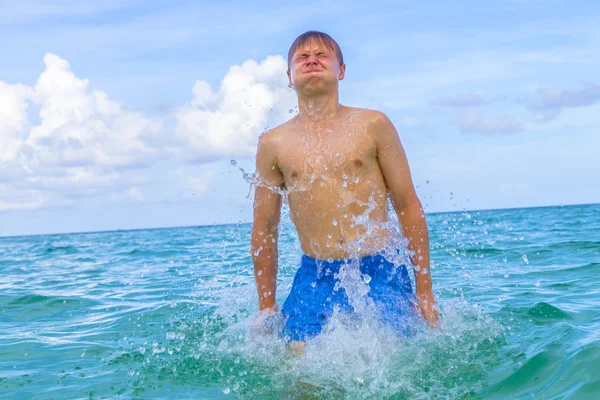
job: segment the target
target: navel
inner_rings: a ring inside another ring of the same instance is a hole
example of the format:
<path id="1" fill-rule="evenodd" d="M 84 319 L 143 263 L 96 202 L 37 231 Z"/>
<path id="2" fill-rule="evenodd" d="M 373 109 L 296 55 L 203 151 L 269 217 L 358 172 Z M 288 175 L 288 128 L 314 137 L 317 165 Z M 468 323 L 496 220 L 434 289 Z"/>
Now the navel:
<path id="1" fill-rule="evenodd" d="M 359 167 L 363 166 L 363 162 L 359 159 L 355 159 L 354 158 L 353 163 L 356 167 Z"/>
<path id="2" fill-rule="evenodd" d="M 298 172 L 294 170 L 293 172 L 292 170 L 291 177 L 294 178 L 298 176 Z"/>

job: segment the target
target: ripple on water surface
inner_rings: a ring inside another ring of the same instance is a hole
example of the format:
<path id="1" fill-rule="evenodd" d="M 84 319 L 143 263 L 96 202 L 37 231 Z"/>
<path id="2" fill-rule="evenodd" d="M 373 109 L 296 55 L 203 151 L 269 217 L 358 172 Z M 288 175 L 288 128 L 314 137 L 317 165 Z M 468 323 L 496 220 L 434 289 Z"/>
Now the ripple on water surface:
<path id="1" fill-rule="evenodd" d="M 250 323 L 257 310 L 251 260 L 248 248 L 250 225 L 239 225 L 9 238 L 0 238 L 0 395 L 9 398 L 173 398 L 392 398 L 504 399 L 513 398 L 595 399 L 600 391 L 600 316 L 597 309 L 600 298 L 600 206 L 580 206 L 429 215 L 433 279 L 443 315 L 440 329 L 417 328 L 414 335 L 399 339 L 368 318 L 348 319 L 340 314 L 332 319 L 325 333 L 308 346 L 304 357 L 297 359 L 288 356 L 285 343 L 280 338 L 251 334 Z M 278 298 L 280 305 L 289 290 L 300 254 L 289 220 L 282 225 Z"/>

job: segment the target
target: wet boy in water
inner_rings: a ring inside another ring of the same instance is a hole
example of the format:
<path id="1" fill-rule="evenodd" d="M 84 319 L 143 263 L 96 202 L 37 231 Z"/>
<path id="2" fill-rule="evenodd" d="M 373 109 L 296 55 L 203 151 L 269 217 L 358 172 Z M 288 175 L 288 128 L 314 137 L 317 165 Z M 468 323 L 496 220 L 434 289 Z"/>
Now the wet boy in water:
<path id="1" fill-rule="evenodd" d="M 352 312 L 346 293 L 338 282 L 351 258 L 359 263 L 361 273 L 368 275 L 369 296 L 387 321 L 406 319 L 412 310 L 417 309 L 432 327 L 437 322 L 438 314 L 430 277 L 428 229 L 421 204 L 416 195 L 406 157 L 397 133 L 391 121 L 381 112 L 344 106 L 339 103 L 338 83 L 344 78 L 345 66 L 341 49 L 328 34 L 309 30 L 295 40 L 288 53 L 288 67 L 289 87 L 297 92 L 299 113 L 289 121 L 265 133 L 259 141 L 256 160 L 259 183 L 255 189 L 254 214 L 251 243 L 261 316 L 277 311 L 275 300 L 278 263 L 278 230 L 283 190 L 287 193 L 291 218 L 297 230 L 304 255 L 289 296 L 281 309 L 285 322 L 285 334 L 300 351 L 304 342 L 318 334 L 335 308 Z M 393 234 L 383 226 L 388 219 L 388 193 L 412 253 L 411 261 L 415 267 L 416 299 L 404 266 L 396 269 L 382 251 L 390 246 Z"/>

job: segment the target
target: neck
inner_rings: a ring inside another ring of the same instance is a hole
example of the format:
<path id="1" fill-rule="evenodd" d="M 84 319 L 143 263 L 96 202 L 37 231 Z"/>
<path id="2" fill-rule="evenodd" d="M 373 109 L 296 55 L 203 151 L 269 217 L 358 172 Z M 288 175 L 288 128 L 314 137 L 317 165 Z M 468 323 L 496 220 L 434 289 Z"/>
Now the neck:
<path id="1" fill-rule="evenodd" d="M 337 115 L 340 106 L 339 103 L 339 96 L 337 91 L 333 93 L 322 94 L 307 96 L 298 95 L 298 99 L 299 115 L 300 119 L 305 119 L 311 121 L 318 121 L 325 120 Z"/>

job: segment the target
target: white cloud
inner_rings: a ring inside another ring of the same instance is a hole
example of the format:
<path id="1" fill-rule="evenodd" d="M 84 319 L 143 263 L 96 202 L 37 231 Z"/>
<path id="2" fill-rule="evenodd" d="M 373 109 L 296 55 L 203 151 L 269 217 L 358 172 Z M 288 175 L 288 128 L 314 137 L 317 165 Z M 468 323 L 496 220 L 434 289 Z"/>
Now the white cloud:
<path id="1" fill-rule="evenodd" d="M 218 91 L 213 91 L 208 83 L 199 80 L 194 87 L 192 100 L 177 112 L 177 133 L 189 143 L 186 157 L 201 162 L 231 156 L 240 156 L 252 154 L 255 150 L 258 137 L 266 128 L 282 122 L 290 116 L 289 111 L 295 103 L 295 93 L 287 87 L 286 77 L 287 63 L 282 56 L 270 56 L 259 63 L 249 59 L 240 66 L 233 66 L 225 76 Z"/>
<path id="2" fill-rule="evenodd" d="M 227 157 L 252 155 L 255 151 L 258 135 L 267 128 L 290 117 L 289 110 L 295 102 L 295 93 L 286 86 L 287 62 L 280 56 L 269 56 L 260 63 L 250 60 L 230 68 L 217 91 L 213 91 L 208 83 L 200 80 L 195 84 L 191 101 L 175 111 L 172 121 L 151 118 L 139 112 L 134 112 L 111 100 L 104 91 L 90 89 L 89 81 L 76 76 L 68 62 L 53 53 L 44 57 L 45 68 L 34 86 L 12 85 L 0 81 L 0 199 L 0 210 L 20 210 L 51 206 L 71 206 L 78 199 L 114 196 L 142 201 L 148 200 L 144 188 L 151 180 L 142 169 L 163 160 L 180 165 L 188 161 L 203 163 Z M 215 173 L 211 170 L 177 181 L 175 192 L 193 190 L 197 195 L 206 192 Z M 39 120 L 28 120 L 31 104 L 39 105 Z M 166 134 L 163 125 L 175 126 L 175 134 Z"/>
<path id="3" fill-rule="evenodd" d="M 26 141 L 24 151 L 29 157 L 29 162 L 34 164 L 67 165 L 131 165 L 140 162 L 157 151 L 145 146 L 142 135 L 156 133 L 160 130 L 160 123 L 133 112 L 123 110 L 120 104 L 110 101 L 103 91 L 88 91 L 88 81 L 77 77 L 70 69 L 68 62 L 53 54 L 48 54 L 43 58 L 47 69 L 40 75 L 31 100 L 41 104 L 40 116 L 41 124 L 32 128 Z"/>
<path id="4" fill-rule="evenodd" d="M 565 108 L 579 107 L 592 105 L 600 101 L 600 85 L 593 84 L 589 84 L 579 89 L 567 89 L 555 86 L 543 86 L 538 88 L 537 92 L 538 98 L 529 104 L 529 108 L 534 111 L 542 114 L 545 120 L 549 120 L 554 118 Z"/>
<path id="5" fill-rule="evenodd" d="M 123 189 L 122 184 L 135 178 L 121 172 L 122 168 L 142 165 L 159 156 L 159 151 L 146 145 L 144 141 L 145 135 L 157 135 L 161 128 L 161 123 L 144 116 L 140 113 L 124 110 L 121 105 L 110 100 L 105 92 L 88 90 L 89 81 L 76 77 L 67 61 L 53 54 L 47 54 L 44 58 L 45 68 L 34 87 L 15 85 L 0 82 L 0 172 L 0 181 L 7 185 L 0 198 L 3 210 L 36 208 L 48 204 L 64 204 L 70 198 L 97 195 Z M 28 120 L 28 108 L 32 102 L 40 106 L 39 123 L 35 124 Z"/>
<path id="6" fill-rule="evenodd" d="M 0 166 L 4 163 L 15 160 L 18 155 L 18 151 L 23 140 L 22 136 L 27 125 L 27 99 L 32 95 L 32 89 L 22 85 L 10 85 L 0 81 Z"/>
<path id="7" fill-rule="evenodd" d="M 188 184 L 193 191 L 193 194 L 198 196 L 206 192 L 209 186 L 212 181 L 215 171 L 211 170 L 212 171 L 203 171 L 196 175 L 187 177 Z"/>
<path id="8" fill-rule="evenodd" d="M 499 134 L 519 132 L 523 130 L 522 124 L 516 121 L 510 116 L 506 115 L 494 118 L 484 117 L 479 110 L 471 108 L 466 110 L 456 121 L 459 129 L 464 133 L 493 134 Z"/>
<path id="9" fill-rule="evenodd" d="M 40 198 L 40 199 L 28 202 L 5 202 L 0 199 L 0 211 L 17 211 L 32 210 L 41 208 L 47 204 L 46 198 Z"/>
<path id="10" fill-rule="evenodd" d="M 129 196 L 138 201 L 144 201 L 144 196 L 140 189 L 136 187 L 131 187 L 127 192 Z"/>

